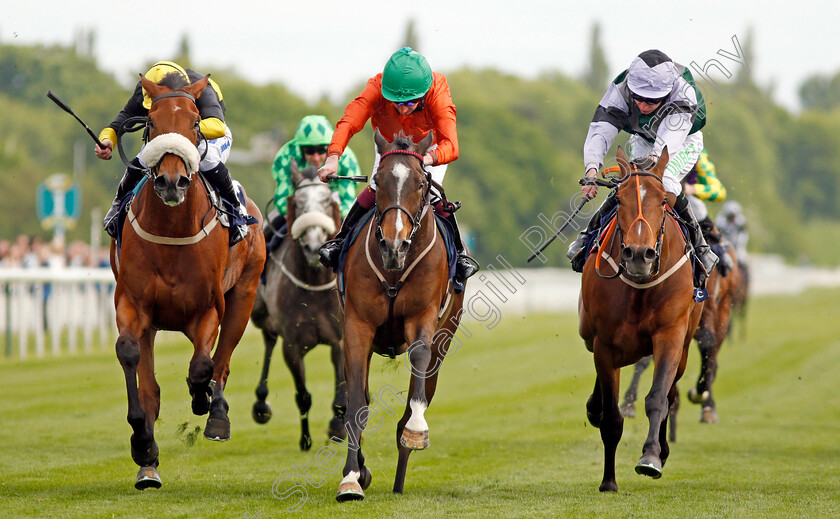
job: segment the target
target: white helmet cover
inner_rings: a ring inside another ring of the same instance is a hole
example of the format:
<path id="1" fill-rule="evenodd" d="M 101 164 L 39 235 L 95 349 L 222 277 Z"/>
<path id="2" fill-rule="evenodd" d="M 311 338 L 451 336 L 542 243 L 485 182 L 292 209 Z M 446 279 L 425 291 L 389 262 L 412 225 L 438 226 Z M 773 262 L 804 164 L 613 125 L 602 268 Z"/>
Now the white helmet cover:
<path id="1" fill-rule="evenodd" d="M 640 54 L 633 61 L 628 69 L 627 86 L 632 93 L 645 98 L 656 99 L 667 96 L 673 89 L 678 76 L 675 64 L 669 57 L 659 50 L 648 50 Z"/>

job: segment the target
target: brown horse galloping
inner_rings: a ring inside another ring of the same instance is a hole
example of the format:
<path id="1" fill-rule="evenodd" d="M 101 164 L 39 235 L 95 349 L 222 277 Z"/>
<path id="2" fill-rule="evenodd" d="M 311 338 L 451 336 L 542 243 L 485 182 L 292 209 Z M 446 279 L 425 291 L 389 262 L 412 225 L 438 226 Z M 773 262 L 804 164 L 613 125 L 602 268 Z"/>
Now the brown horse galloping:
<path id="1" fill-rule="evenodd" d="M 424 414 L 435 393 L 438 371 L 459 323 L 463 304 L 463 292 L 455 295 L 448 277 L 447 253 L 443 239 L 438 230 L 429 201 L 430 182 L 422 167 L 422 157 L 433 141 L 431 133 L 418 144 L 401 135 L 389 144 L 377 131 L 374 137 L 381 158 L 376 176 L 376 217 L 369 220 L 360 231 L 359 238 L 350 248 L 345 265 L 345 371 L 349 397 L 345 424 L 349 443 L 347 458 L 337 496 L 338 501 L 361 500 L 371 480 L 370 471 L 365 465 L 359 440 L 367 422 L 370 394 L 368 384 L 369 363 L 373 353 L 392 356 L 407 352 L 411 368 L 409 397 L 404 414 L 397 426 L 398 463 L 393 492 L 402 493 L 409 453 L 429 447 L 429 430 Z"/>
<path id="2" fill-rule="evenodd" d="M 199 137 L 199 113 L 195 101 L 207 85 L 208 77 L 189 85 L 170 74 L 158 85 L 141 77 L 143 87 L 153 100 L 148 116 L 149 143 L 143 151 L 154 150 L 158 159 L 152 161 L 153 186 L 148 186 L 134 200 L 123 234 L 122 249 L 119 257 L 114 240 L 111 245 L 111 263 L 116 279 L 115 304 L 119 336 L 116 343 L 116 352 L 125 374 L 128 397 L 128 421 L 132 428 L 131 449 L 133 459 L 140 467 L 135 485 L 139 489 L 162 486 L 158 472 L 158 446 L 154 438 L 154 428 L 160 406 L 160 389 L 155 379 L 153 347 L 157 330 L 173 330 L 183 332 L 195 346 L 187 377 L 193 412 L 199 416 L 210 412 L 204 434 L 206 438 L 223 441 L 230 438 L 230 424 L 223 392 L 229 372 L 230 358 L 247 325 L 265 257 L 264 235 L 253 225 L 247 239 L 228 249 L 228 230 L 217 225 L 217 216 L 201 181 L 192 181 L 200 160 L 196 148 Z M 247 211 L 259 220 L 261 215 L 255 204 L 247 199 Z M 211 360 L 210 354 L 218 336 L 219 341 Z"/>
<path id="3" fill-rule="evenodd" d="M 649 428 L 641 459 L 636 466 L 636 473 L 659 478 L 670 451 L 666 436 L 669 407 L 676 395 L 676 382 L 684 373 L 690 341 L 699 321 L 702 305 L 694 302 L 692 273 L 679 227 L 673 218 L 666 213 L 666 194 L 662 181 L 662 176 L 669 157 L 665 148 L 655 168 L 649 172 L 632 169 L 620 146 L 617 155 L 623 179 L 615 194 L 618 198 L 618 217 L 610 226 L 597 253 L 589 257 L 583 271 L 579 310 L 579 332 L 588 350 L 593 352 L 597 376 L 594 390 L 586 405 L 588 420 L 600 430 L 605 450 L 604 472 L 600 491 L 617 491 L 615 476 L 615 454 L 623 429 L 623 420 L 618 404 L 620 368 L 652 354 L 656 362 L 653 383 L 645 401 Z M 615 275 L 608 277 L 601 273 L 601 259 L 609 261 Z M 611 258 L 620 258 L 620 266 Z"/>
<path id="4" fill-rule="evenodd" d="M 688 391 L 688 398 L 692 403 L 703 404 L 700 416 L 700 423 L 717 423 L 718 419 L 712 388 L 717 372 L 717 359 L 722 343 L 728 335 L 731 313 L 734 308 L 739 289 L 743 284 L 744 274 L 735 258 L 734 248 L 730 247 L 725 251 L 733 260 L 734 266 L 727 276 L 722 276 L 718 267 L 714 270 L 706 282 L 709 289 L 709 297 L 704 303 L 699 324 L 694 334 L 700 354 L 701 364 L 700 372 L 696 385 Z M 645 357 L 636 363 L 632 380 L 626 392 L 624 401 L 621 405 L 621 414 L 626 417 L 635 417 L 635 403 L 640 376 L 650 363 L 652 357 Z M 678 395 L 671 409 L 669 427 L 669 441 L 676 441 L 676 420 L 680 399 Z"/>

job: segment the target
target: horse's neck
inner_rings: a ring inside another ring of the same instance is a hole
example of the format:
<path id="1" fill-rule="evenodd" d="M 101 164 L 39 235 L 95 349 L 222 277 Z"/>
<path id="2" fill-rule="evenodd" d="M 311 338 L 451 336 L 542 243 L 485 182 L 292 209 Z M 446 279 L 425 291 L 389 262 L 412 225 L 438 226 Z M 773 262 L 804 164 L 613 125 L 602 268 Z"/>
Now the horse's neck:
<path id="1" fill-rule="evenodd" d="M 310 285 L 318 285 L 326 283 L 332 280 L 335 276 L 331 269 L 324 268 L 320 266 L 314 267 L 309 264 L 299 243 L 289 236 L 285 242 L 289 245 L 283 245 L 287 247 L 285 257 L 284 264 L 289 271 L 296 277 L 302 281 Z"/>
<path id="2" fill-rule="evenodd" d="M 198 180 L 194 179 L 186 193 L 184 201 L 176 206 L 167 206 L 155 192 L 152 184 L 148 182 L 137 197 L 133 210 L 143 229 L 149 233 L 173 237 L 191 235 L 199 231 L 214 216 L 210 210 L 211 206 L 205 189 Z"/>

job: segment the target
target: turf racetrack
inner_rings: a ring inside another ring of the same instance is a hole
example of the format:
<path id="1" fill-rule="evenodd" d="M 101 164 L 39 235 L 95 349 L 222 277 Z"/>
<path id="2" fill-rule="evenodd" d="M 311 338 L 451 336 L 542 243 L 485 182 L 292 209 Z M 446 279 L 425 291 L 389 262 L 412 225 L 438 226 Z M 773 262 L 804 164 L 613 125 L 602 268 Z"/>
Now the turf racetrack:
<path id="1" fill-rule="evenodd" d="M 251 329 L 234 354 L 226 395 L 231 405 L 232 439 L 225 443 L 188 439 L 206 418 L 192 416 L 185 379 L 192 348 L 180 334 L 159 334 L 155 365 L 162 395 L 162 411 L 155 433 L 160 446 L 162 489 L 139 492 L 132 487 L 137 469 L 130 457 L 126 393 L 122 371 L 112 350 L 70 358 L 18 361 L 0 360 L 0 414 L 3 427 L 0 517 L 10 517 L 336 517 L 604 517 L 838 517 L 840 505 L 840 290 L 813 290 L 796 297 L 767 297 L 751 301 L 746 339 L 724 343 L 715 392 L 721 424 L 699 424 L 699 409 L 683 397 L 698 373 L 699 356 L 694 345 L 681 387 L 680 435 L 659 481 L 637 475 L 633 471 L 648 427 L 641 400 L 649 388 L 652 369 L 642 379 L 638 418 L 626 420 L 616 462 L 618 494 L 598 493 L 604 455 L 599 433 L 586 422 L 584 404 L 595 382 L 592 359 L 577 335 L 576 315 L 513 316 L 502 311 L 502 322 L 493 329 L 469 319 L 464 324 L 472 335 L 444 364 L 436 396 L 425 416 L 430 426 L 431 448 L 411 454 L 404 495 L 391 494 L 396 463 L 395 430 L 397 414 L 388 416 L 388 407 L 400 404 L 394 396 L 375 403 L 382 426 L 365 434 L 363 449 L 374 478 L 363 502 L 337 504 L 334 499 L 346 450 L 328 460 L 324 446 L 332 396 L 332 378 L 327 347 L 318 348 L 306 358 L 313 403 L 310 418 L 315 445 L 309 453 L 298 450 L 299 426 L 291 379 L 277 349 L 269 385 L 274 417 L 267 425 L 257 425 L 250 416 L 262 355 L 261 337 Z M 371 394 L 388 385 L 405 392 L 409 376 L 404 364 L 376 357 L 371 367 Z M 622 391 L 632 374 L 627 368 L 622 372 Z"/>

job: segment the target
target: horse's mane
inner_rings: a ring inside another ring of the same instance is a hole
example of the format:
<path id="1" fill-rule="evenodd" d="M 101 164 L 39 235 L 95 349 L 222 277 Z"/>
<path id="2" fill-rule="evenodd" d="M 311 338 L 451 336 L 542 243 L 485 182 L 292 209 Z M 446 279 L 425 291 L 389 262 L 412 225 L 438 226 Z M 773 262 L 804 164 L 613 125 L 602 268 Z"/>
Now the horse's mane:
<path id="1" fill-rule="evenodd" d="M 158 83 L 159 85 L 167 87 L 174 91 L 177 91 L 190 84 L 190 83 L 184 76 L 177 72 L 168 72 Z"/>
<path id="2" fill-rule="evenodd" d="M 414 142 L 412 137 L 407 135 L 401 130 L 394 138 L 393 145 L 394 149 L 401 150 L 407 150 L 416 145 Z"/>

